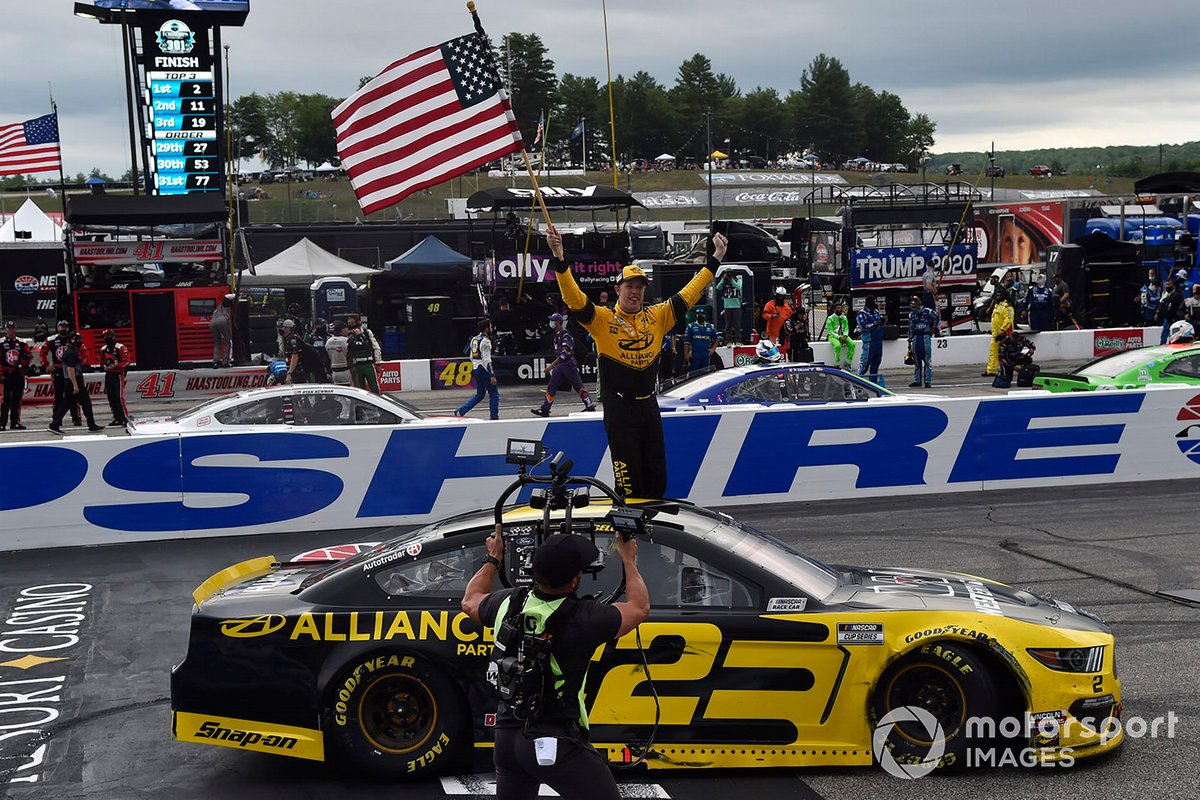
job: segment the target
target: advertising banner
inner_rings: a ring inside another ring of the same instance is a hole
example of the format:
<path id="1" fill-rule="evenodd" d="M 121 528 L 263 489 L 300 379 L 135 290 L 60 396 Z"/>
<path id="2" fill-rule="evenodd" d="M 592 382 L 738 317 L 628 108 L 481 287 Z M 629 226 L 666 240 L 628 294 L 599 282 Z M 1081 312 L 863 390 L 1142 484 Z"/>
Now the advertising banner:
<path id="1" fill-rule="evenodd" d="M 931 269 L 940 274 L 940 285 L 944 288 L 955 286 L 972 286 L 976 285 L 977 257 L 975 244 L 955 245 L 951 253 L 946 247 L 933 245 L 877 248 L 854 248 L 851 258 L 851 285 L 853 289 L 873 290 L 896 289 L 919 289 L 925 270 Z"/>
<path id="2" fill-rule="evenodd" d="M 721 171 L 713 172 L 710 179 L 709 173 L 702 171 L 698 173 L 701 179 L 714 185 L 723 184 L 806 185 L 844 185 L 848 182 L 838 173 L 824 173 L 810 170 L 801 172 L 757 172 L 739 171 L 733 172 Z"/>
<path id="3" fill-rule="evenodd" d="M 266 386 L 268 374 L 266 366 L 220 369 L 169 369 L 149 371 L 132 371 L 126 374 L 125 395 L 126 402 L 132 409 L 143 401 L 179 401 L 186 404 L 194 404 L 210 398 Z M 48 374 L 28 378 L 23 400 L 23 405 L 48 405 L 53 403 L 53 388 Z M 85 384 L 94 403 L 99 402 L 101 407 L 107 408 L 104 386 L 104 373 L 90 372 L 84 375 Z"/>
<path id="4" fill-rule="evenodd" d="M 496 287 L 515 287 L 524 278 L 524 282 L 553 283 L 557 280 L 549 253 L 511 254 L 500 253 L 486 261 L 490 280 Z M 612 285 L 624 265 L 616 252 L 609 254 L 583 252 L 571 255 L 568 264 L 578 284 L 583 287 Z"/>
<path id="5" fill-rule="evenodd" d="M 76 263 L 80 265 L 115 265 L 157 263 L 176 263 L 220 260 L 224 257 L 220 240 L 157 240 L 140 242 L 74 243 L 73 250 Z"/>
<path id="6" fill-rule="evenodd" d="M 1118 352 L 1140 348 L 1145 345 L 1143 328 L 1129 328 L 1127 329 L 1102 329 L 1093 331 L 1093 356 L 1097 358 L 1113 354 Z"/>
<path id="7" fill-rule="evenodd" d="M 1048 246 L 1063 243 L 1063 202 L 1029 202 L 982 207 L 976 216 L 972 236 L 978 246 L 979 258 L 984 263 L 1035 264 L 1044 261 Z"/>
<path id="8" fill-rule="evenodd" d="M 7 476 L 7 490 L 0 498 L 0 550 L 127 541 L 318 530 L 343 531 L 354 542 L 353 528 L 425 523 L 461 512 L 489 508 L 515 474 L 504 455 L 508 438 L 540 439 L 551 452 L 562 450 L 575 463 L 574 474 L 613 480 L 602 419 L 584 416 L 461 424 L 339 427 L 265 432 L 142 437 L 86 437 L 48 442 L 0 444 L 0 472 Z M 1155 390 L 938 399 L 928 401 L 714 411 L 664 415 L 668 476 L 667 496 L 715 506 L 930 494 L 1053 485 L 1059 486 L 1200 477 L 1200 425 L 1194 424 L 1200 396 L 1192 387 Z"/>
<path id="9" fill-rule="evenodd" d="M 496 356 L 492 358 L 498 385 L 544 385 L 548 379 L 546 369 L 553 360 L 551 356 L 536 355 L 532 356 Z M 430 362 L 430 377 L 433 389 L 460 389 L 475 388 L 470 360 L 465 358 L 453 359 L 435 359 Z M 596 379 L 596 366 L 590 357 L 577 358 L 580 376 L 585 383 L 593 383 Z M 752 357 L 754 348 L 749 348 Z"/>

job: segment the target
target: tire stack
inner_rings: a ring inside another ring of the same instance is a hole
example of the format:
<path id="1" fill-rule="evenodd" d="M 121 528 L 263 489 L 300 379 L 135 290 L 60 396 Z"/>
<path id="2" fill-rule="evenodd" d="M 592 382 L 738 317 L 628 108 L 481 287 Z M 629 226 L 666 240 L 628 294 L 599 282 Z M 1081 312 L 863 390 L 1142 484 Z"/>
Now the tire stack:
<path id="1" fill-rule="evenodd" d="M 249 319 L 249 349 L 251 354 L 258 353 L 264 353 L 268 355 L 274 355 L 277 348 L 277 324 L 278 320 L 275 315 L 251 315 Z"/>

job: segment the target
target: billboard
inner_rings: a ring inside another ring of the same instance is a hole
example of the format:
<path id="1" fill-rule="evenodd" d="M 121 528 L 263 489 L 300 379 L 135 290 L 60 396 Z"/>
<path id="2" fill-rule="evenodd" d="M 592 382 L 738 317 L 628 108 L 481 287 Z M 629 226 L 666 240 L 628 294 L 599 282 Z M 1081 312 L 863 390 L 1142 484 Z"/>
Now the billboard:
<path id="1" fill-rule="evenodd" d="M 961 244 L 950 250 L 944 246 L 934 245 L 853 249 L 851 257 L 851 288 L 867 290 L 903 289 L 920 289 L 926 269 L 932 269 L 941 276 L 939 282 L 942 287 L 961 286 L 976 286 L 977 253 L 975 244 Z"/>

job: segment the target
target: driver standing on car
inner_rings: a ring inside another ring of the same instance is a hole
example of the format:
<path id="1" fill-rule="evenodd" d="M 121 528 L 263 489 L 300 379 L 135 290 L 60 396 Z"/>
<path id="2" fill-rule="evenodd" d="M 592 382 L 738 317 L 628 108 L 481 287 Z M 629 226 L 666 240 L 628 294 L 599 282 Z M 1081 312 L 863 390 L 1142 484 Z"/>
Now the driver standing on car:
<path id="1" fill-rule="evenodd" d="M 564 797 L 580 800 L 614 800 L 619 797 L 616 783 L 604 757 L 589 744 L 589 723 L 582 699 L 588 668 L 597 647 L 626 635 L 647 619 L 650 609 L 648 589 L 637 568 L 637 538 L 616 539 L 625 577 L 625 601 L 608 605 L 576 595 L 584 569 L 598 558 L 599 551 L 586 536 L 559 533 L 551 535 L 536 549 L 532 561 L 534 589 L 526 594 L 520 612 L 524 617 L 522 629 L 550 640 L 553 685 L 547 685 L 542 696 L 543 713 L 535 720 L 520 721 L 501 699 L 496 718 L 494 760 L 497 779 L 497 797 L 501 800 L 531 800 L 538 797 L 539 785 L 545 783 Z M 516 589 L 491 592 L 505 551 L 501 524 L 485 539 L 488 555 L 466 587 L 461 608 L 475 623 L 497 630 L 507 617 Z M 546 764 L 549 748 L 553 747 L 552 763 Z"/>
<path id="2" fill-rule="evenodd" d="M 667 473 L 662 422 L 655 391 L 662 340 L 685 316 L 687 309 L 697 302 L 728 248 L 727 238 L 718 233 L 713 236 L 713 256 L 680 291 L 661 303 L 644 307 L 643 300 L 648 283 L 645 272 L 635 264 L 624 267 L 616 284 L 617 302 L 613 309 L 597 306 L 581 291 L 564 259 L 562 237 L 552 224 L 546 232 L 562 297 L 584 328 L 593 336 L 598 359 L 604 424 L 609 443 L 617 491 L 624 497 L 661 498 L 666 493 Z"/>

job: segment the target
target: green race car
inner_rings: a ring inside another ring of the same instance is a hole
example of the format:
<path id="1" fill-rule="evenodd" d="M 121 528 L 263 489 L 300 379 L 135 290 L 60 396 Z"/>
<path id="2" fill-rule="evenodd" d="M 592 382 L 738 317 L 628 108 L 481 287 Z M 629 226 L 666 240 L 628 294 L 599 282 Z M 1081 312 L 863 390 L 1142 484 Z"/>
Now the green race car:
<path id="1" fill-rule="evenodd" d="M 1065 392 L 1140 388 L 1150 384 L 1200 385 L 1200 343 L 1183 343 L 1153 346 L 1120 352 L 1097 359 L 1069 373 L 1041 373 L 1033 382 L 1034 387 L 1054 392 Z"/>

